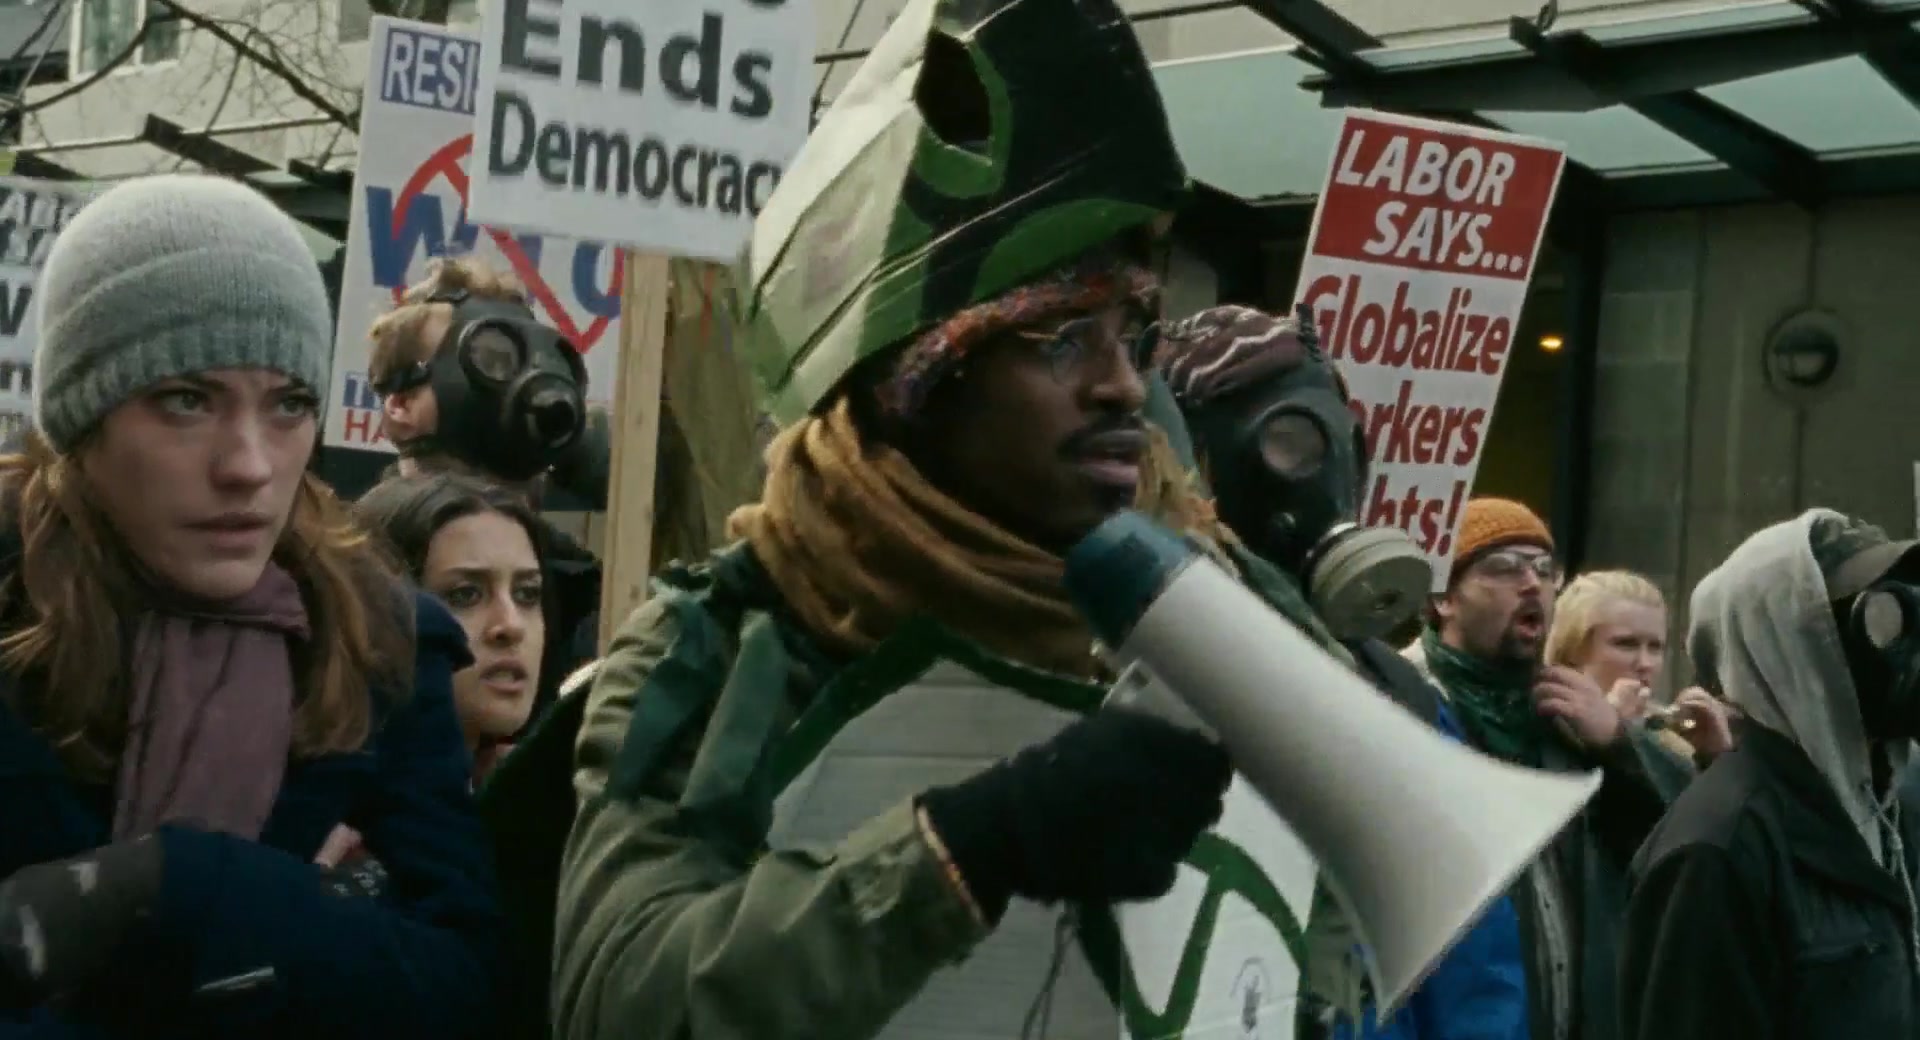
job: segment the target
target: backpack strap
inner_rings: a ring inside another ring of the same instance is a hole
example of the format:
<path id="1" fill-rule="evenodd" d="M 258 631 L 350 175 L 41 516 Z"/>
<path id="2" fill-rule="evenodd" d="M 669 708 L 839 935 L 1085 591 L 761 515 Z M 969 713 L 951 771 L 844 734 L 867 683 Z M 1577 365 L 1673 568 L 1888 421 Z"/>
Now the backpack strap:
<path id="1" fill-rule="evenodd" d="M 1397 702 L 1431 725 L 1445 729 L 1446 714 L 1443 710 L 1443 700 L 1437 689 L 1423 677 L 1413 664 L 1380 640 L 1370 639 L 1347 644 L 1363 668 L 1375 681 L 1375 685 Z"/>

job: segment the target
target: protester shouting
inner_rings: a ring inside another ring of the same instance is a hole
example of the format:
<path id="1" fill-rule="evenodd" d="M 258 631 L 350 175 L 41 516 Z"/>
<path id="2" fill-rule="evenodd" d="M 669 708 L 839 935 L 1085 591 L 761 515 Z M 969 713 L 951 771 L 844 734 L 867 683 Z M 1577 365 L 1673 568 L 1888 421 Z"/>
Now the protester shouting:
<path id="1" fill-rule="evenodd" d="M 1633 889 L 1621 951 L 1621 1036 L 1626 1040 L 1830 1040 L 1920 1036 L 1920 926 L 1916 924 L 1915 878 L 1920 869 L 1920 792 L 1902 783 L 1920 723 L 1920 548 L 1836 511 L 1815 510 L 1755 533 L 1695 587 L 1687 646 L 1701 680 L 1740 709 L 1734 747 L 1677 800 L 1633 864 Z"/>
<path id="2" fill-rule="evenodd" d="M 127 1037 L 421 1038 L 482 1036 L 490 1026 L 500 924 L 451 695 L 451 675 L 469 660 L 458 624 L 437 602 L 410 594 L 307 468 L 333 337 L 326 292 L 299 232 L 267 199 L 233 181 L 168 175 L 126 182 L 97 198 L 57 239 L 42 273 L 33 432 L 24 454 L 0 462 L 4 571 L 0 611 L 0 1038 L 34 1040 Z M 340 824 L 360 831 L 385 883 L 343 885 L 313 859 Z"/>
<path id="3" fill-rule="evenodd" d="M 1545 646 L 1545 663 L 1582 672 L 1607 694 L 1608 700 L 1628 723 L 1647 718 L 1654 689 L 1666 660 L 1667 606 L 1663 595 L 1649 580 L 1628 570 L 1586 572 L 1559 592 Z M 1728 710 L 1724 703 L 1696 685 L 1675 696 L 1672 712 L 1653 716 L 1660 725 L 1660 739 L 1669 743 L 1676 752 L 1694 758 L 1701 768 L 1733 745 Z"/>
<path id="4" fill-rule="evenodd" d="M 1347 628 L 1345 647 L 1358 671 L 1412 712 L 1459 740 L 1462 732 L 1437 691 L 1387 645 L 1365 633 L 1391 630 L 1419 609 L 1432 581 L 1419 549 L 1400 532 L 1360 532 L 1354 527 L 1368 469 L 1365 445 L 1342 380 L 1308 324 L 1226 304 L 1163 326 L 1155 361 L 1193 434 L 1198 460 L 1224 522 L 1297 585 L 1318 592 L 1313 604 L 1318 622 Z M 1309 919 L 1309 963 L 1303 976 L 1298 1035 L 1364 1036 L 1381 1040 L 1527 1040 L 1528 1012 L 1517 915 L 1511 898 L 1501 897 L 1450 951 L 1392 1021 L 1379 1025 L 1357 995 L 1338 992 L 1341 975 L 1328 970 L 1360 956 L 1342 917 L 1322 898 Z M 1392 589 L 1395 575 L 1408 575 L 1399 610 L 1385 616 L 1345 617 L 1339 609 L 1354 596 L 1334 583 L 1342 572 L 1376 604 Z M 1362 557 L 1371 561 L 1370 571 L 1354 566 Z"/>
<path id="5" fill-rule="evenodd" d="M 1625 905 L 1626 866 L 1671 799 L 1693 774 L 1688 762 L 1659 745 L 1644 727 L 1626 722 L 1594 679 L 1570 667 L 1540 665 L 1563 573 L 1546 523 L 1520 502 L 1482 497 L 1468 502 L 1455 537 L 1456 553 L 1445 590 L 1431 601 L 1423 638 L 1408 651 L 1446 695 L 1475 748 L 1520 765 L 1570 771 L 1602 767 L 1605 779 L 1596 798 L 1531 867 L 1513 891 L 1521 917 L 1532 1037 L 1615 1040 L 1617 1003 L 1615 962 L 1620 921 Z"/>

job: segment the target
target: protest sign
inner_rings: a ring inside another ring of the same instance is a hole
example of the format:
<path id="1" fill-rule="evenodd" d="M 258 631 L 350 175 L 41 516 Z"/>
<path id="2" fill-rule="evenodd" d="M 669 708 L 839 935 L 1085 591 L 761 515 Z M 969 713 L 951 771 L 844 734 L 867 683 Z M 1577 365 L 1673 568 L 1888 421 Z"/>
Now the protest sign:
<path id="1" fill-rule="evenodd" d="M 1368 526 L 1400 526 L 1420 545 L 1434 565 L 1435 591 L 1443 589 L 1451 567 L 1454 534 L 1471 488 L 1565 157 L 1559 145 L 1483 129 L 1352 110 L 1343 122 L 1305 257 L 1296 300 L 1310 309 L 1326 350 L 1348 383 L 1370 457 L 1368 486 L 1362 490 L 1360 522 Z"/>
<path id="2" fill-rule="evenodd" d="M 1369 445 L 1369 482 L 1362 495 L 1363 523 L 1400 525 L 1423 547 L 1444 582 L 1460 508 L 1468 495 L 1563 161 L 1559 146 L 1466 127 L 1363 112 L 1346 114 L 1303 263 L 1298 301 L 1310 307 L 1325 349 L 1346 379 Z M 1121 990 L 1126 1035 L 1133 1040 L 1287 1040 L 1294 1037 L 1302 994 L 1313 993 L 1316 1012 L 1357 1005 L 1359 980 L 1348 964 L 1311 964 L 1306 950 L 1324 961 L 1352 949 L 1341 927 L 1318 939 L 1313 915 L 1320 870 L 1295 834 L 1242 779 L 1235 779 L 1220 823 L 1196 846 L 1170 895 L 1115 912 L 1128 973 Z"/>
<path id="3" fill-rule="evenodd" d="M 0 175 L 0 442 L 10 442 L 31 418 L 32 358 L 38 343 L 39 324 L 35 293 L 38 275 L 54 239 L 93 194 L 94 187 L 73 182 L 58 182 Z"/>
<path id="4" fill-rule="evenodd" d="M 1119 939 L 1125 951 L 1119 997 L 1124 1037 L 1130 1040 L 1290 1040 L 1294 1037 L 1307 924 L 1319 873 L 1308 851 L 1244 779 L 1237 776 L 1228 791 L 1221 822 L 1201 838 L 1181 868 L 1174 889 L 1159 900 L 1121 905 L 1114 911 Z"/>
<path id="5" fill-rule="evenodd" d="M 469 255 L 514 274 L 532 296 L 537 316 L 569 338 L 585 354 L 591 402 L 609 402 L 616 372 L 623 259 L 620 250 L 601 244 L 479 226 L 469 220 L 467 201 L 481 48 L 476 36 L 453 29 L 378 16 L 373 20 L 360 132 L 360 161 L 354 184 L 325 440 L 326 446 L 394 452 L 384 433 L 378 398 L 367 382 L 370 324 L 394 306 L 406 285 L 423 277 L 430 258 L 446 255 Z"/>
<path id="6" fill-rule="evenodd" d="M 522 0 L 494 5 L 484 20 L 485 59 L 478 78 L 479 112 L 474 124 L 476 154 L 472 206 L 477 219 L 557 234 L 603 237 L 643 251 L 725 262 L 735 259 L 757 215 L 807 135 L 816 30 L 810 0 L 764 0 L 718 5 L 682 0 L 659 0 L 643 5 L 617 0 Z"/>

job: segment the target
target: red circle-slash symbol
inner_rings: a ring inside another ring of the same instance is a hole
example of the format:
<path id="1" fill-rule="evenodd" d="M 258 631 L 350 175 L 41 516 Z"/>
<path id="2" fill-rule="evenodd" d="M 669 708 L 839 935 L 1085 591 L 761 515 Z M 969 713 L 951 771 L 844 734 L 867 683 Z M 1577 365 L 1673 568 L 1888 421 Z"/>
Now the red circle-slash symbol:
<path id="1" fill-rule="evenodd" d="M 585 354 L 605 335 L 612 318 L 598 315 L 584 329 L 579 327 L 516 239 L 504 230 L 486 226 L 485 231 L 500 250 L 518 278 L 560 331 Z M 408 207 L 434 181 L 443 177 L 457 192 L 464 215 L 470 185 L 463 164 L 472 149 L 472 135 L 467 133 L 453 140 L 430 156 L 415 172 L 403 187 L 396 201 L 393 218 L 396 231 L 403 226 Z M 624 278 L 624 251 L 616 250 L 607 293 L 616 296 Z M 392 290 L 396 305 L 400 302 L 404 289 L 397 287 Z"/>

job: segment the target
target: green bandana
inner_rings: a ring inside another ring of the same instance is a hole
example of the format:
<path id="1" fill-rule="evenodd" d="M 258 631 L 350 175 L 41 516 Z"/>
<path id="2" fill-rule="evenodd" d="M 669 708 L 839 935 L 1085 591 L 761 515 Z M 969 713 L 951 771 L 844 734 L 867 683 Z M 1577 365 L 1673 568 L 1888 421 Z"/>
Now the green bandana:
<path id="1" fill-rule="evenodd" d="M 1534 706 L 1530 693 L 1536 667 L 1527 662 L 1490 662 L 1445 645 L 1432 627 L 1423 630 L 1422 646 L 1431 675 L 1447 695 L 1451 706 L 1476 745 L 1504 760 L 1539 767 L 1549 734 Z"/>

